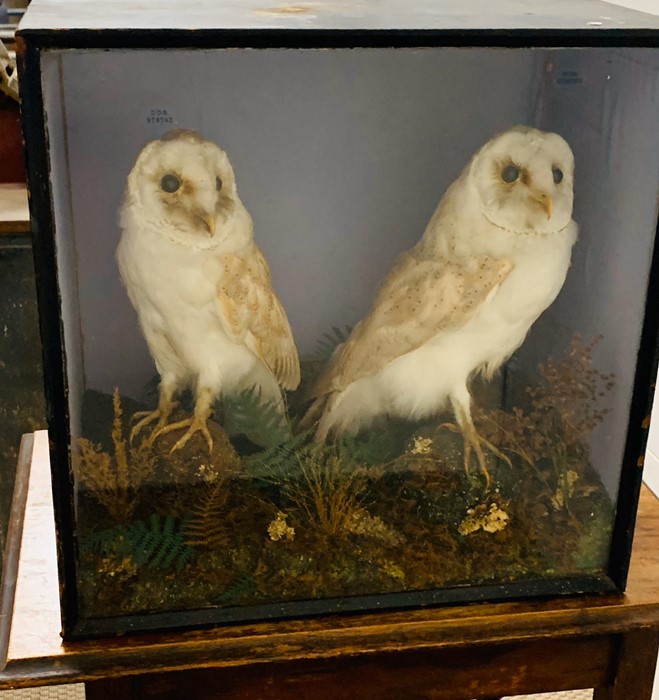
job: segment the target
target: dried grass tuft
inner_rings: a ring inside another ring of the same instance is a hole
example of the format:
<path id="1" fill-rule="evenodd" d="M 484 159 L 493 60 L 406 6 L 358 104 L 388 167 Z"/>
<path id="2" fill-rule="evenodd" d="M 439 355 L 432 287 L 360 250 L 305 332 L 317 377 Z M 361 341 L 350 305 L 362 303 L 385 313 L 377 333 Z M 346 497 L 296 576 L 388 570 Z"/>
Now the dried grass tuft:
<path id="1" fill-rule="evenodd" d="M 111 436 L 114 455 L 104 451 L 102 447 L 85 438 L 79 438 L 77 442 L 79 453 L 74 462 L 75 477 L 109 513 L 116 521 L 123 522 L 131 518 L 136 507 L 140 488 L 154 473 L 156 461 L 151 449 L 145 441 L 136 446 L 130 445 L 124 436 L 123 421 L 123 412 L 119 392 L 116 387 L 113 393 L 113 426 Z"/>

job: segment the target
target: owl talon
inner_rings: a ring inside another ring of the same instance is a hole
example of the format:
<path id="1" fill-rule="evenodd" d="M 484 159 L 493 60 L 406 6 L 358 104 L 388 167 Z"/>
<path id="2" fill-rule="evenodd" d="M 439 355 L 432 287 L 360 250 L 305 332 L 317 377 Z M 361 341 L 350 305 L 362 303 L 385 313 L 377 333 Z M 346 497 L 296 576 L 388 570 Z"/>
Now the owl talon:
<path id="1" fill-rule="evenodd" d="M 135 438 L 141 430 L 156 420 L 160 417 L 160 412 L 157 408 L 155 411 L 143 411 L 137 412 L 132 416 L 131 421 L 141 418 L 132 428 L 129 437 L 130 444 L 132 444 Z"/>
<path id="2" fill-rule="evenodd" d="M 151 446 L 160 430 L 165 426 L 170 415 L 173 410 L 178 404 L 178 402 L 167 401 L 164 406 L 160 406 L 156 409 L 152 411 L 139 411 L 134 413 L 131 418 L 132 421 L 139 419 L 137 423 L 132 427 L 129 437 L 129 443 L 132 444 L 134 439 L 142 429 L 157 420 L 157 424 L 152 433 L 147 440 L 147 444 Z"/>
<path id="3" fill-rule="evenodd" d="M 472 448 L 476 453 L 479 466 L 481 472 L 485 478 L 486 484 L 486 491 L 489 490 L 491 483 L 491 477 L 487 468 L 485 456 L 479 442 L 479 436 L 475 435 L 476 439 L 473 443 L 470 439 L 465 436 L 464 455 L 464 465 L 465 471 L 468 477 L 470 476 L 471 466 L 471 458 Z"/>
<path id="4" fill-rule="evenodd" d="M 487 466 L 487 461 L 484 454 L 483 447 L 489 450 L 496 457 L 512 468 L 512 463 L 510 459 L 494 445 L 489 441 L 476 433 L 475 429 L 470 434 L 465 436 L 464 464 L 466 473 L 469 475 L 470 471 L 472 447 L 476 454 L 480 470 L 483 474 L 486 480 L 486 490 L 489 490 L 491 483 L 491 478 Z"/>
<path id="5" fill-rule="evenodd" d="M 130 421 L 132 422 L 140 418 L 152 416 L 155 413 L 157 413 L 157 409 L 156 411 L 137 411 L 131 416 Z"/>
<path id="6" fill-rule="evenodd" d="M 213 445 L 213 440 L 207 427 L 206 421 L 201 419 L 193 418 L 188 421 L 190 426 L 188 430 L 175 444 L 170 451 L 170 455 L 175 451 L 184 447 L 193 435 L 198 432 L 202 433 L 206 440 L 209 451 L 209 453 L 212 453 Z"/>
<path id="7" fill-rule="evenodd" d="M 213 440 L 204 418 L 193 417 L 165 425 L 153 431 L 150 438 L 151 444 L 159 437 L 168 433 L 187 427 L 188 429 L 184 434 L 174 445 L 170 451 L 170 454 L 184 447 L 193 435 L 200 431 L 204 436 L 208 445 L 209 453 L 213 450 Z"/>
<path id="8" fill-rule="evenodd" d="M 462 433 L 464 438 L 463 459 L 466 474 L 469 476 L 471 471 L 472 452 L 476 452 L 476 457 L 480 471 L 484 476 L 486 483 L 486 490 L 489 490 L 492 480 L 487 465 L 487 460 L 483 448 L 484 447 L 491 452 L 494 456 L 503 461 L 510 467 L 512 467 L 512 461 L 492 443 L 478 434 L 471 420 L 464 420 L 463 416 L 463 421 L 465 424 L 465 430 L 461 429 L 460 426 L 454 423 L 443 423 L 439 427 L 444 428 L 456 433 Z"/>

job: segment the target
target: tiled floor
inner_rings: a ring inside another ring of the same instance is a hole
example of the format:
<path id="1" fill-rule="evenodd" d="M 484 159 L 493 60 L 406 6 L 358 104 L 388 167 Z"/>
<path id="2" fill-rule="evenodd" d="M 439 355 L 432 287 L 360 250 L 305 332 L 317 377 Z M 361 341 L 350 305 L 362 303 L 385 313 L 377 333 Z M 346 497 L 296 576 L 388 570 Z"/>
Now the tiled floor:
<path id="1" fill-rule="evenodd" d="M 57 686 L 52 687 L 0 692 L 0 700 L 84 700 L 84 689 L 82 685 Z M 514 700 L 592 700 L 592 690 L 564 692 L 535 695 L 515 696 Z"/>
<path id="2" fill-rule="evenodd" d="M 85 696 L 83 684 L 77 684 L 75 685 L 66 685 L 24 689 L 12 691 L 8 691 L 0 692 L 0 700 L 84 700 Z"/>

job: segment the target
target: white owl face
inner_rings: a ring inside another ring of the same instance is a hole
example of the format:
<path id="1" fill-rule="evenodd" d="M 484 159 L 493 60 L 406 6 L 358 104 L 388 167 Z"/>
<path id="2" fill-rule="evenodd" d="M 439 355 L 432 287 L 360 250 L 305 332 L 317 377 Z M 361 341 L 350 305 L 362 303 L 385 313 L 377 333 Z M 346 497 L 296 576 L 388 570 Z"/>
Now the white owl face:
<path id="1" fill-rule="evenodd" d="M 516 127 L 492 139 L 473 158 L 469 175 L 471 181 L 475 186 L 482 203 L 484 216 L 495 226 L 517 233 L 547 234 L 560 231 L 570 223 L 572 215 L 574 158 L 571 149 L 565 140 L 556 134 L 525 127 Z"/>
<path id="2" fill-rule="evenodd" d="M 235 178 L 231 165 L 225 152 L 212 142 L 189 130 L 173 130 L 160 139 L 149 143 L 142 149 L 129 176 L 128 189 L 139 201 L 150 217 L 160 223 L 170 234 L 174 232 L 180 241 L 198 247 L 212 247 L 220 242 L 226 230 L 225 224 L 235 213 L 237 197 Z"/>

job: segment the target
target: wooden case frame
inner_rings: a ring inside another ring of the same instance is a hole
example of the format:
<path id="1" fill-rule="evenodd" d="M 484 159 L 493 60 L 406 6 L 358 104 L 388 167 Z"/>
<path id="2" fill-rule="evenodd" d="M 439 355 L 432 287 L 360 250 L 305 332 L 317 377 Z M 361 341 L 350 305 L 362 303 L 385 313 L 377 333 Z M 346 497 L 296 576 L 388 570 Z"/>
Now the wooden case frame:
<path id="1" fill-rule="evenodd" d="M 492 28 L 486 28 L 487 16 L 471 23 L 449 10 L 434 12 L 430 4 L 418 0 L 408 6 L 409 13 L 405 27 L 380 26 L 375 2 L 361 22 L 351 20 L 340 29 L 323 23 L 303 29 L 283 15 L 274 28 L 249 25 L 249 9 L 230 2 L 219 8 L 215 26 L 194 28 L 145 26 L 139 22 L 108 28 L 70 24 L 64 27 L 29 22 L 18 31 L 22 108 L 29 178 L 30 204 L 43 350 L 56 522 L 64 636 L 74 638 L 157 629 L 212 625 L 220 623 L 318 614 L 555 595 L 624 591 L 628 571 L 652 398 L 651 384 L 656 373 L 659 324 L 659 245 L 656 237 L 644 317 L 607 575 L 484 586 L 478 585 L 430 591 L 293 602 L 234 608 L 214 608 L 108 618 L 81 619 L 76 588 L 76 561 L 77 551 L 73 483 L 70 465 L 66 365 L 57 274 L 53 199 L 50 182 L 49 144 L 41 80 L 41 51 L 52 49 L 294 48 L 299 49 L 338 48 L 501 47 L 512 48 L 643 47 L 659 49 L 659 18 L 632 26 L 600 21 L 604 3 L 580 0 L 575 11 L 594 20 L 580 25 L 571 18 L 550 23 L 530 13 L 518 26 L 496 27 L 496 10 L 492 10 Z M 616 10 L 606 4 L 608 17 Z"/>

